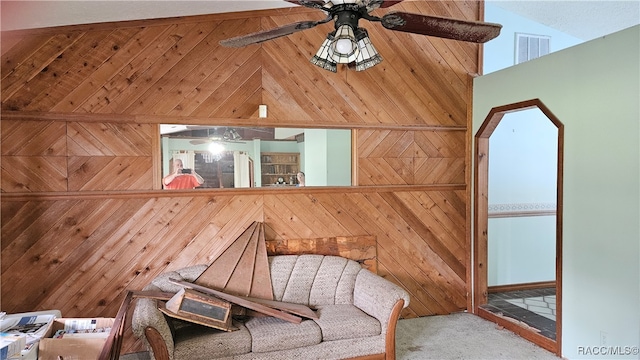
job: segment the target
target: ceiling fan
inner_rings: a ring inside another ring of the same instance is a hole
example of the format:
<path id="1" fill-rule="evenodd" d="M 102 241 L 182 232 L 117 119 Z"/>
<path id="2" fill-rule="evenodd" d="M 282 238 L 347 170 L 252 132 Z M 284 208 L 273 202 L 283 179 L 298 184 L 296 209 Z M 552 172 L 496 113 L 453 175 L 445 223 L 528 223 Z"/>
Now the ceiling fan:
<path id="1" fill-rule="evenodd" d="M 382 58 L 371 42 L 366 29 L 357 26 L 360 19 L 381 23 L 384 28 L 391 30 L 477 43 L 484 43 L 498 36 L 502 26 L 499 24 L 401 12 L 390 12 L 381 17 L 371 15 L 370 12 L 378 8 L 386 8 L 403 1 L 371 0 L 284 0 L 292 3 L 320 10 L 328 14 L 325 19 L 318 21 L 302 21 L 272 29 L 257 32 L 220 41 L 221 46 L 232 47 L 241 47 L 274 39 L 312 28 L 318 25 L 334 20 L 335 30 L 329 34 L 310 62 L 329 71 L 337 72 L 337 63 L 352 64 L 356 71 L 363 71 L 382 62 Z"/>
<path id="2" fill-rule="evenodd" d="M 208 135 L 207 138 L 189 140 L 190 144 L 194 145 L 198 145 L 210 143 L 219 143 L 223 142 L 232 143 L 230 142 L 239 143 L 244 143 L 240 134 L 233 128 L 225 128 L 223 133 L 219 133 L 215 128 L 212 135 L 208 128 L 207 131 Z"/>

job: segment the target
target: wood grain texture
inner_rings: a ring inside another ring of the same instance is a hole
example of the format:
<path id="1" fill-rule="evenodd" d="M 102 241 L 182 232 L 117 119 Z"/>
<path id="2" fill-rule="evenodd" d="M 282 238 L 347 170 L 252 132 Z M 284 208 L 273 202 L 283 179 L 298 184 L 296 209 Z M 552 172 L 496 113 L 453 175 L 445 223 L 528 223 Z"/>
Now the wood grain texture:
<path id="1" fill-rule="evenodd" d="M 467 310 L 469 241 L 467 228 L 469 208 L 468 187 L 469 76 L 478 73 L 479 45 L 388 31 L 375 23 L 363 23 L 385 61 L 364 72 L 354 72 L 342 64 L 335 75 L 307 62 L 333 27 L 327 24 L 269 42 L 238 49 L 220 48 L 218 40 L 298 21 L 323 17 L 317 10 L 293 9 L 65 27 L 2 34 L 1 55 L 1 173 L 1 298 L 4 312 L 60 309 L 65 317 L 115 316 L 123 291 L 142 289 L 156 274 L 194 264 L 209 264 L 255 220 L 265 223 L 265 238 L 280 243 L 301 239 L 375 237 L 377 273 L 408 290 L 412 302 L 401 314 L 405 318 Z M 172 194 L 152 190 L 159 177 L 159 143 L 156 135 L 158 123 L 225 124 L 354 127 L 356 188 L 310 188 L 278 191 L 271 190 L 189 191 Z M 389 9 L 377 9 L 376 16 L 393 10 L 479 20 L 481 1 L 405 1 Z M 122 353 L 137 351 L 143 347 L 127 329 Z M 258 104 L 268 104 L 269 118 L 258 119 Z"/>
<path id="2" fill-rule="evenodd" d="M 401 184 L 412 185 L 435 184 L 460 184 L 465 183 L 465 131 L 410 131 L 388 130 L 357 130 L 358 158 L 357 178 L 360 185 L 380 185 Z"/>
<path id="3" fill-rule="evenodd" d="M 223 16 L 202 18 L 194 17 L 194 21 L 162 22 L 155 26 L 89 27 L 63 27 L 62 32 L 27 36 L 3 52 L 2 110 L 86 113 L 163 115 L 220 118 L 257 118 L 257 105 L 269 105 L 271 122 L 319 123 L 457 125 L 466 125 L 466 74 L 477 72 L 475 61 L 470 61 L 469 56 L 478 54 L 479 45 L 390 31 L 383 28 L 379 23 L 363 22 L 373 42 L 385 60 L 379 65 L 363 72 L 356 72 L 341 65 L 338 74 L 330 74 L 308 62 L 333 26 L 326 24 L 272 41 L 239 49 L 222 48 L 218 43 L 221 39 L 311 18 L 321 18 L 323 14 L 302 9 L 266 13 L 272 16 L 232 19 Z M 473 2 L 421 2 L 398 3 L 392 9 L 447 16 L 478 17 L 477 4 Z"/>
<path id="4" fill-rule="evenodd" d="M 340 236 L 336 237 L 307 239 L 292 239 L 270 240 L 266 241 L 267 251 L 268 255 L 291 255 L 314 254 L 338 256 L 357 261 L 365 268 L 377 274 L 376 238 L 372 236 Z"/>
<path id="5" fill-rule="evenodd" d="M 412 301 L 404 316 L 423 316 L 463 310 L 466 305 L 466 284 L 461 239 L 456 239 L 458 221 L 464 218 L 464 213 L 453 209 L 445 199 L 459 197 L 464 191 L 344 193 L 334 192 L 318 196 L 312 194 L 172 197 L 132 199 L 127 198 L 57 201 L 2 201 L 2 292 L 3 308 L 10 312 L 22 312 L 37 309 L 59 309 L 67 316 L 95 316 L 112 314 L 117 310 L 118 300 L 125 289 L 141 290 L 153 277 L 165 271 L 195 264 L 208 264 L 254 221 L 264 221 L 269 240 L 282 243 L 290 239 L 310 238 L 373 237 L 377 240 L 377 264 L 379 273 L 410 291 Z M 313 208 L 293 216 L 281 209 L 295 209 L 315 203 Z M 427 211 L 426 204 L 445 216 L 423 216 Z M 22 285 L 26 280 L 32 285 L 26 288 Z M 361 249 L 362 243 L 356 243 L 354 249 Z M 352 222 L 363 225 L 350 228 Z M 428 203 L 420 198 L 432 199 Z"/>
<path id="6" fill-rule="evenodd" d="M 23 121 L 3 120 L 1 124 L 2 128 L 2 192 L 25 192 L 119 190 L 152 190 L 153 175 L 152 137 L 156 136 L 152 124 L 117 124 L 98 122 L 85 123 L 73 122 Z"/>

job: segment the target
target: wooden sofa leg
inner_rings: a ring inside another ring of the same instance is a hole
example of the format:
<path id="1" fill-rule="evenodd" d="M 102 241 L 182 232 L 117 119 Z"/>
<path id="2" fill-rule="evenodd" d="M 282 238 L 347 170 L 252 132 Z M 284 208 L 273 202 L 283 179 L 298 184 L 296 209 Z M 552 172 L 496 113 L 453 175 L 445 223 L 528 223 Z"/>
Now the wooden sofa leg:
<path id="1" fill-rule="evenodd" d="M 156 360 L 170 360 L 167 347 L 162 336 L 156 329 L 148 326 L 145 330 L 145 334 L 146 338 L 149 343 L 154 355 Z"/>
<path id="2" fill-rule="evenodd" d="M 400 314 L 404 306 L 404 300 L 400 298 L 396 303 L 393 308 L 389 318 L 386 337 L 385 354 L 386 352 L 386 360 L 395 360 L 396 344 L 396 329 Z"/>

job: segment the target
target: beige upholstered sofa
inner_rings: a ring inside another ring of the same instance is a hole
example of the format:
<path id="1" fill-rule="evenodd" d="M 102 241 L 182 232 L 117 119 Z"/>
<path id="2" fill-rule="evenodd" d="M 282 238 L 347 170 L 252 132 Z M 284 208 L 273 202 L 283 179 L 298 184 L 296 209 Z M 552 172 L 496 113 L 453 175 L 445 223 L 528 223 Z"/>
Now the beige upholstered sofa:
<path id="1" fill-rule="evenodd" d="M 250 317 L 244 321 L 233 321 L 238 330 L 227 332 L 192 324 L 176 326 L 173 319 L 164 316 L 157 308 L 156 299 L 138 298 L 133 316 L 132 325 L 134 334 L 146 343 L 154 359 L 194 360 L 199 359 L 313 359 L 342 359 L 362 357 L 368 359 L 395 359 L 395 330 L 400 311 L 409 304 L 409 296 L 402 288 L 362 267 L 358 262 L 335 256 L 311 255 L 280 255 L 269 257 L 274 300 L 307 305 L 316 310 L 319 320 L 304 319 L 299 325 L 271 317 Z M 173 278 L 192 282 L 206 269 L 207 265 L 198 265 L 162 274 L 153 280 L 144 290 L 176 292 L 181 288 L 167 280 Z"/>

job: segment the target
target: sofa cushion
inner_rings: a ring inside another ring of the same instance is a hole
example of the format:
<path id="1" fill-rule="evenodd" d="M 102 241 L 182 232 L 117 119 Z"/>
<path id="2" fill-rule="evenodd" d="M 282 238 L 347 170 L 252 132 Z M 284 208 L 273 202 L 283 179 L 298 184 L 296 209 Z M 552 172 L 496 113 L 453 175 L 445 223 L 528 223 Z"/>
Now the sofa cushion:
<path id="1" fill-rule="evenodd" d="M 251 350 L 254 352 L 266 352 L 278 350 L 283 350 L 313 345 L 320 343 L 322 339 L 321 331 L 318 325 L 312 320 L 303 320 L 300 324 L 296 324 L 272 317 L 253 317 L 245 323 L 245 324 L 251 335 Z"/>
<path id="2" fill-rule="evenodd" d="M 346 265 L 337 286 L 335 293 L 335 304 L 353 304 L 353 300 L 354 288 L 357 276 L 359 272 L 363 270 L 362 266 L 357 261 L 349 260 Z"/>
<path id="3" fill-rule="evenodd" d="M 322 333 L 322 340 L 326 341 L 357 338 L 380 335 L 381 333 L 381 324 L 377 319 L 368 315 L 353 305 L 342 304 L 340 305 L 326 305 L 318 307 L 317 314 L 319 318 L 315 322 L 320 326 Z"/>
<path id="4" fill-rule="evenodd" d="M 228 332 L 194 324 L 181 327 L 176 330 L 174 341 L 175 342 L 174 359 L 207 360 L 214 358 L 244 354 L 251 351 L 251 335 L 243 323 L 233 321 L 233 325 L 240 330 Z"/>
<path id="5" fill-rule="evenodd" d="M 322 263 L 324 256 L 320 255 L 300 255 L 297 260 L 289 278 L 281 301 L 287 302 L 308 305 L 310 293 L 315 277 Z"/>
<path id="6" fill-rule="evenodd" d="M 335 296 L 337 286 L 348 260 L 344 258 L 333 256 L 325 256 L 313 280 L 312 286 L 310 290 L 309 302 L 309 306 L 330 305 L 335 304 Z"/>
<path id="7" fill-rule="evenodd" d="M 363 269 L 358 262 L 335 256 L 307 255 L 282 255 L 269 257 L 272 286 L 275 300 L 308 305 L 313 307 L 321 305 L 340 304 L 353 304 L 353 291 L 357 275 Z"/>
<path id="8" fill-rule="evenodd" d="M 298 257 L 297 255 L 281 255 L 279 256 L 269 256 L 269 262 L 271 279 L 274 297 L 274 300 L 281 301 L 285 291 L 289 279 Z"/>

